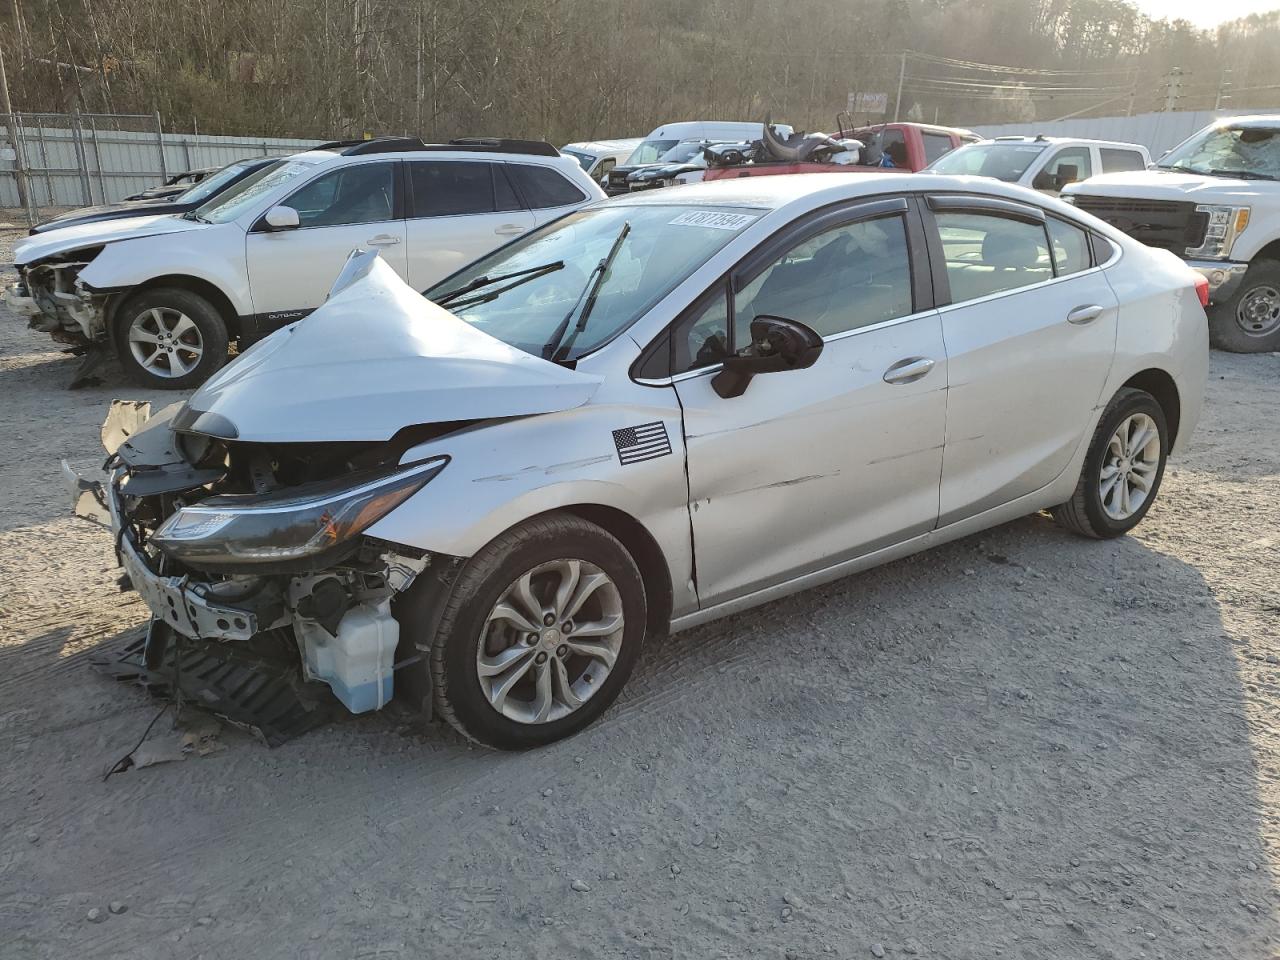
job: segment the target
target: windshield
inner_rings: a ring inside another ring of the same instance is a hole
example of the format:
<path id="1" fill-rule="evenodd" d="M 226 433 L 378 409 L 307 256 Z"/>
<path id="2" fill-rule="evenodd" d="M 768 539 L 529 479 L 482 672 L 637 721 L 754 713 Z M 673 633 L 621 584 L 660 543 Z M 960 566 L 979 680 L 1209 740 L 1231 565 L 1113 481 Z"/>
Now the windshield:
<path id="1" fill-rule="evenodd" d="M 1159 164 L 1159 168 L 1203 175 L 1223 175 L 1240 174 L 1280 180 L 1280 129 L 1228 126 L 1211 128 L 1193 137 L 1170 152 Z"/>
<path id="2" fill-rule="evenodd" d="M 228 183 L 242 174 L 251 164 L 243 161 L 230 164 L 213 173 L 175 198 L 176 202 L 193 203 L 201 203 L 220 190 Z"/>
<path id="3" fill-rule="evenodd" d="M 666 140 L 649 140 L 641 143 L 628 158 L 625 165 L 638 165 L 658 162 L 668 150 L 676 146 L 680 141 L 673 139 Z"/>
<path id="4" fill-rule="evenodd" d="M 223 223 L 231 221 L 251 209 L 264 197 L 274 192 L 283 185 L 313 171 L 320 160 L 291 159 L 259 170 L 233 186 L 219 196 L 203 204 L 189 214 L 190 218 L 212 223 Z"/>
<path id="5" fill-rule="evenodd" d="M 973 175 L 993 178 L 1007 182 L 1017 182 L 1041 153 L 1047 148 L 1048 144 L 1021 143 L 1013 144 L 990 143 L 965 145 L 946 154 L 935 161 L 927 168 L 927 172 L 952 175 Z"/>
<path id="6" fill-rule="evenodd" d="M 676 145 L 661 156 L 661 163 L 682 163 L 690 161 L 701 154 L 703 143 L 699 141 L 687 141 Z"/>
<path id="7" fill-rule="evenodd" d="M 447 308 L 482 331 L 514 347 L 539 357 L 587 288 L 595 268 L 607 256 L 626 225 L 630 226 L 599 286 L 597 299 L 565 359 L 574 360 L 602 346 L 628 327 L 763 213 L 759 210 L 683 204 L 657 205 L 603 205 L 581 210 L 553 222 L 460 271 L 426 292 L 432 301 L 455 299 Z M 472 290 L 459 296 L 464 286 Z"/>
<path id="8" fill-rule="evenodd" d="M 573 150 L 563 149 L 560 152 L 577 160 L 584 171 L 589 171 L 597 158 L 593 155 Z"/>

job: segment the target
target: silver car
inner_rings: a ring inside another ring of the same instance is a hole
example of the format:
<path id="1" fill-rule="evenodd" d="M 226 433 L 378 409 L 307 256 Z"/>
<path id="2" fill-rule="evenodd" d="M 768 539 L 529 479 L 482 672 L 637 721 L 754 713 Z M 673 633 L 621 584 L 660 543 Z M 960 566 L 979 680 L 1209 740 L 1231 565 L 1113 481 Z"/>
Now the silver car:
<path id="1" fill-rule="evenodd" d="M 327 683 L 352 712 L 376 709 L 403 690 L 477 742 L 505 749 L 542 745 L 579 731 L 606 711 L 640 657 L 646 636 L 684 629 L 1047 508 L 1068 529 L 1097 539 L 1122 535 L 1142 519 L 1157 496 L 1167 456 L 1185 446 L 1200 414 L 1208 357 L 1203 283 L 1170 253 L 1147 248 L 1061 201 L 991 180 L 895 174 L 820 175 L 744 179 L 626 197 L 567 214 L 462 270 L 421 296 L 372 255 L 354 256 L 324 307 L 247 350 L 188 400 L 150 417 L 142 405 L 117 403 L 103 433 L 110 454 L 104 483 L 82 487 L 81 510 L 106 509 L 127 576 L 155 614 L 151 635 L 248 644 L 265 633 L 287 637 L 305 678 Z"/>

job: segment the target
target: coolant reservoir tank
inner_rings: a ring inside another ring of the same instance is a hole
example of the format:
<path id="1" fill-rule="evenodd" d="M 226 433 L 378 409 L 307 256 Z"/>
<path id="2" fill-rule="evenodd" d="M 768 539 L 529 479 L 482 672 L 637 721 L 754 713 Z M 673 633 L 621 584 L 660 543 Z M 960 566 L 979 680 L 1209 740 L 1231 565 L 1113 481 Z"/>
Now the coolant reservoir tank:
<path id="1" fill-rule="evenodd" d="M 390 612 L 389 599 L 376 604 L 359 604 L 350 608 L 339 623 L 336 637 L 315 626 L 302 632 L 305 664 L 308 677 L 326 681 L 340 701 L 354 714 L 383 708 L 392 696 L 394 658 L 399 636 L 399 625 Z"/>

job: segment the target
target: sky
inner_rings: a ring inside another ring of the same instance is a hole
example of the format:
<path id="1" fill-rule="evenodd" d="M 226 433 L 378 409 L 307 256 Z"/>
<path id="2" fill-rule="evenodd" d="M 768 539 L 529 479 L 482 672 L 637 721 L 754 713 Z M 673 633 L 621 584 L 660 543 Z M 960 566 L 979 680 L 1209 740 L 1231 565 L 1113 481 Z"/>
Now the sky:
<path id="1" fill-rule="evenodd" d="M 1141 10 L 1148 15 L 1156 18 L 1185 19 L 1201 27 L 1211 27 L 1228 20 L 1280 8 L 1280 0 L 1194 0 L 1130 0 Z"/>

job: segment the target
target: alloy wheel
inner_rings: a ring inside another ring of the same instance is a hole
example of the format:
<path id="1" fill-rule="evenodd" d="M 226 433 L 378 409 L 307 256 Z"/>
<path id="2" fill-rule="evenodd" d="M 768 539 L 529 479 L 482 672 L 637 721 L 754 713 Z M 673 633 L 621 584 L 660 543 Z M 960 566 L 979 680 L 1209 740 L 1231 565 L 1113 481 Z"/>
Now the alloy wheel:
<path id="1" fill-rule="evenodd" d="M 1159 430 L 1153 418 L 1144 413 L 1135 413 L 1122 421 L 1113 432 L 1104 455 L 1099 480 L 1099 490 L 1102 507 L 1107 516 L 1116 521 L 1126 520 L 1140 511 L 1150 495 L 1160 466 L 1161 443 Z"/>
<path id="2" fill-rule="evenodd" d="M 203 337 L 198 327 L 187 315 L 176 309 L 164 307 L 154 307 L 141 313 L 134 319 L 127 332 L 128 347 L 137 363 L 150 374 L 166 379 L 184 376 L 194 370 L 202 358 L 204 349 Z"/>
<path id="3" fill-rule="evenodd" d="M 527 725 L 557 721 L 577 711 L 600 689 L 614 667 L 621 648 L 625 626 L 620 592 L 610 577 L 594 564 L 578 559 L 562 559 L 539 564 L 508 585 L 490 611 L 479 636 L 475 667 L 481 687 L 492 708 L 507 718 Z"/>

